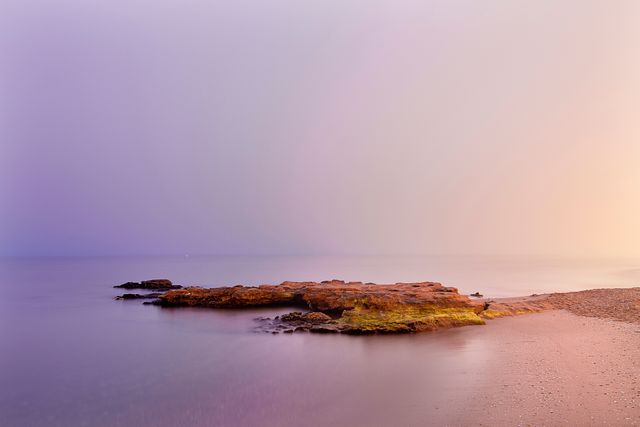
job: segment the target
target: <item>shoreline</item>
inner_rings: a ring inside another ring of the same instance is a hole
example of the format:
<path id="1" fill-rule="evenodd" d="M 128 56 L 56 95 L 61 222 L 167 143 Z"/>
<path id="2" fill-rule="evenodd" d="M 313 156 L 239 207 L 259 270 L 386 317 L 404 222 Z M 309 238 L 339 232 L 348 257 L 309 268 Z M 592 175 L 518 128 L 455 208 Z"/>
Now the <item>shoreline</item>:
<path id="1" fill-rule="evenodd" d="M 442 419 L 444 425 L 512 426 L 557 425 L 601 425 L 634 426 L 640 425 L 640 324 L 577 315 L 564 310 L 550 310 L 541 313 L 497 319 L 483 328 L 474 328 L 473 335 L 492 350 L 492 356 L 483 368 L 469 373 L 468 389 L 464 392 L 470 397 L 459 405 L 455 411 Z M 464 331 L 465 336 L 472 331 Z"/>
<path id="2" fill-rule="evenodd" d="M 505 298 L 484 298 L 478 293 L 468 295 L 460 294 L 457 288 L 444 286 L 437 282 L 422 282 L 381 284 L 332 280 L 320 282 L 284 282 L 278 285 L 245 286 L 241 285 L 212 288 L 175 286 L 169 279 L 154 279 L 140 282 L 127 282 L 114 288 L 143 289 L 154 292 L 143 294 L 123 294 L 114 299 L 154 299 L 144 303 L 164 307 L 204 307 L 214 309 L 242 309 L 264 307 L 296 307 L 302 310 L 271 318 L 260 318 L 265 332 L 279 333 L 310 332 L 322 333 L 369 334 L 393 334 L 423 332 L 446 328 L 487 324 L 485 320 L 563 309 L 582 316 L 603 318 L 640 323 L 640 287 L 595 289 L 573 292 L 555 293 Z"/>
<path id="3" fill-rule="evenodd" d="M 332 281 L 323 283 L 301 282 L 285 282 L 286 286 L 268 285 L 259 287 L 189 288 L 168 291 L 160 297 L 180 303 L 169 307 L 203 307 L 232 309 L 274 307 L 281 299 L 300 301 L 294 291 L 303 290 L 316 307 L 334 309 L 327 302 L 349 303 L 353 297 L 359 302 L 363 293 L 380 299 L 365 306 L 366 310 L 384 310 L 395 313 L 406 313 L 406 304 L 438 303 L 444 306 L 455 301 L 464 310 L 470 309 L 487 321 L 484 327 L 451 329 L 452 324 L 444 324 L 432 335 L 433 343 L 463 345 L 458 355 L 465 362 L 454 365 L 444 363 L 438 381 L 443 386 L 436 394 L 432 389 L 427 400 L 417 396 L 406 396 L 404 401 L 394 403 L 385 413 L 359 414 L 356 420 L 364 425 L 390 425 L 495 426 L 561 426 L 640 425 L 640 288 L 611 288 L 504 298 L 471 298 L 434 282 L 408 284 L 380 285 Z M 322 412 L 313 414 L 319 425 L 327 425 L 325 421 L 353 416 L 332 408 L 324 408 Z M 302 313 L 290 313 L 276 317 L 277 323 L 306 322 Z M 411 340 L 416 349 L 430 339 L 428 335 L 400 338 L 395 328 L 396 339 Z M 386 340 L 374 340 L 371 346 L 383 345 Z M 376 289 L 383 289 L 382 293 L 370 293 Z M 425 363 L 429 363 L 429 354 L 425 354 Z M 335 321 L 322 318 L 322 323 Z M 270 323 L 275 319 L 262 318 Z"/>
<path id="4" fill-rule="evenodd" d="M 559 292 L 521 297 L 513 297 L 492 299 L 498 307 L 503 307 L 507 313 L 520 309 L 533 308 L 541 308 L 540 311 L 555 310 L 565 310 L 580 316 L 616 320 L 631 323 L 640 323 L 640 287 L 630 287 L 628 288 L 600 288 L 569 292 Z"/>

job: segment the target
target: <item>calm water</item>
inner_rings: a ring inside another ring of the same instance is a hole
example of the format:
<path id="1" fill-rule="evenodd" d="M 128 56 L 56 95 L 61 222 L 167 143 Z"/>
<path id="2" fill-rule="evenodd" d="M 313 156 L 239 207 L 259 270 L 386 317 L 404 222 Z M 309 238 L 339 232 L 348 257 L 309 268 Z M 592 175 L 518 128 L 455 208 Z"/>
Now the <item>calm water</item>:
<path id="1" fill-rule="evenodd" d="M 126 281 L 165 277 L 181 284 L 218 285 L 276 283 L 286 280 L 322 280 L 334 278 L 380 282 L 432 280 L 459 287 L 463 293 L 478 291 L 493 297 L 598 287 L 637 286 L 640 282 L 640 263 L 632 260 L 589 260 L 455 257 L 356 258 L 264 258 L 194 257 L 190 258 L 93 258 L 15 259 L 0 261 L 0 421 L 1 426 L 185 426 L 420 425 L 446 421 L 448 413 L 461 410 L 471 396 L 465 395 L 466 373 L 490 363 L 493 349 L 475 336 L 473 327 L 413 336 L 354 337 L 302 334 L 274 335 L 251 332 L 256 315 L 272 315 L 279 310 L 233 312 L 198 309 L 162 309 L 131 301 L 112 301 L 118 291 L 110 286 Z"/>

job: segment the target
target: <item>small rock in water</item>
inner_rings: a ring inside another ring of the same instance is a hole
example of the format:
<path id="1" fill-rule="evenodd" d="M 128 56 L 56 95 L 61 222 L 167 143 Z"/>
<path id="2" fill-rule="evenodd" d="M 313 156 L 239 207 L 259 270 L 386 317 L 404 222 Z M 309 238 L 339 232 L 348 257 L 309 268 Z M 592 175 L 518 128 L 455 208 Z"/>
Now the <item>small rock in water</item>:
<path id="1" fill-rule="evenodd" d="M 303 314 L 300 312 L 293 312 L 286 314 L 282 315 L 279 319 L 280 320 L 284 322 L 291 322 L 302 321 L 303 319 Z M 278 319 L 277 315 L 275 319 L 275 320 L 279 320 Z"/>
<path id="2" fill-rule="evenodd" d="M 469 295 L 472 297 L 480 298 L 484 296 L 478 292 L 476 292 L 474 293 Z"/>
<path id="3" fill-rule="evenodd" d="M 183 287 L 179 285 L 173 285 L 171 281 L 167 279 L 152 279 L 139 282 L 127 282 L 123 284 L 114 286 L 114 288 L 133 289 L 150 289 L 159 290 L 180 289 Z"/>
<path id="4" fill-rule="evenodd" d="M 157 298 L 162 294 L 160 293 L 138 294 L 129 293 L 125 293 L 125 294 L 118 296 L 115 297 L 116 300 L 140 299 L 152 299 Z"/>

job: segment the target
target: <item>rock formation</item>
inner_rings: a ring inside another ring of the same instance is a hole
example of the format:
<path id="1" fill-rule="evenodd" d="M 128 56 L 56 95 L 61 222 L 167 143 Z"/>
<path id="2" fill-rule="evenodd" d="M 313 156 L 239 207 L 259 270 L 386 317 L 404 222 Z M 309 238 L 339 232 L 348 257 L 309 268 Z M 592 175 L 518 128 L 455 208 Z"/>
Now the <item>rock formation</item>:
<path id="1" fill-rule="evenodd" d="M 276 306 L 296 306 L 312 311 L 306 314 L 295 312 L 268 321 L 268 330 L 288 332 L 307 330 L 313 332 L 338 332 L 351 334 L 404 333 L 433 330 L 437 328 L 484 324 L 484 320 L 480 315 L 484 308 L 483 301 L 472 301 L 466 296 L 460 295 L 457 289 L 430 282 L 379 285 L 368 283 L 333 280 L 324 282 L 285 282 L 279 285 L 264 285 L 256 287 L 235 286 L 209 289 L 193 287 L 166 292 L 159 297 L 158 305 L 169 307 L 191 306 L 217 308 L 238 308 Z"/>
<path id="2" fill-rule="evenodd" d="M 115 288 L 167 291 L 142 294 L 123 294 L 115 299 L 135 299 L 158 298 L 146 303 L 168 307 L 204 307 L 222 309 L 234 309 L 283 306 L 298 307 L 307 312 L 297 311 L 273 318 L 261 318 L 261 331 L 289 333 L 303 331 L 322 333 L 368 334 L 383 333 L 407 333 L 434 330 L 440 328 L 484 324 L 486 319 L 539 312 L 551 309 L 565 309 L 579 315 L 607 318 L 640 323 L 640 288 L 600 289 L 576 292 L 535 295 L 524 297 L 486 300 L 477 291 L 474 299 L 459 294 L 457 289 L 432 282 L 386 284 L 382 285 L 336 280 L 321 282 L 284 282 L 280 285 L 242 286 L 211 288 L 191 287 L 183 288 L 166 279 L 155 279 L 139 282 L 127 282 Z"/>

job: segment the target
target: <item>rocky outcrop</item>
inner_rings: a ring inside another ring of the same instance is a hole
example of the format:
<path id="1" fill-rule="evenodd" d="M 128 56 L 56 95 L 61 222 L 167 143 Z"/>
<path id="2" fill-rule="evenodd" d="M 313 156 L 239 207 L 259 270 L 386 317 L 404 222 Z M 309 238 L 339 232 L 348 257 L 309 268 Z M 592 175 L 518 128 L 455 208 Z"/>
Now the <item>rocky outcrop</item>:
<path id="1" fill-rule="evenodd" d="M 213 288 L 189 287 L 183 289 L 165 278 L 139 282 L 130 282 L 114 287 L 129 289 L 137 288 L 169 291 L 144 294 L 124 294 L 115 299 L 158 298 L 153 301 L 143 303 L 171 307 L 203 307 L 225 309 L 284 306 L 299 307 L 307 312 L 297 311 L 273 318 L 261 318 L 261 330 L 274 333 L 290 333 L 304 331 L 323 333 L 367 334 L 384 333 L 407 333 L 433 330 L 440 328 L 484 324 L 486 319 L 540 312 L 546 310 L 565 309 L 579 315 L 612 319 L 640 323 L 640 288 L 600 289 L 576 292 L 535 295 L 515 298 L 483 299 L 479 292 L 473 293 L 474 299 L 459 294 L 457 289 L 433 282 L 401 283 L 383 285 L 335 280 L 322 282 L 284 282 L 280 285 L 240 286 Z"/>
<path id="2" fill-rule="evenodd" d="M 472 301 L 466 296 L 460 295 L 456 289 L 432 282 L 379 285 L 368 283 L 333 280 L 324 282 L 285 282 L 279 285 L 264 285 L 256 287 L 238 286 L 206 289 L 193 287 L 166 292 L 159 297 L 158 304 L 167 307 L 193 306 L 216 308 L 237 308 L 275 306 L 296 306 L 312 311 L 306 314 L 294 312 L 269 321 L 267 329 L 286 332 L 305 330 L 313 332 L 338 332 L 352 334 L 393 333 L 406 333 L 433 330 L 439 328 L 483 324 L 484 320 L 479 315 L 485 306 L 483 302 Z"/>
<path id="3" fill-rule="evenodd" d="M 161 290 L 180 289 L 183 287 L 179 285 L 173 285 L 171 281 L 167 279 L 152 279 L 139 282 L 127 282 L 120 285 L 114 286 L 114 288 L 133 289 Z"/>

